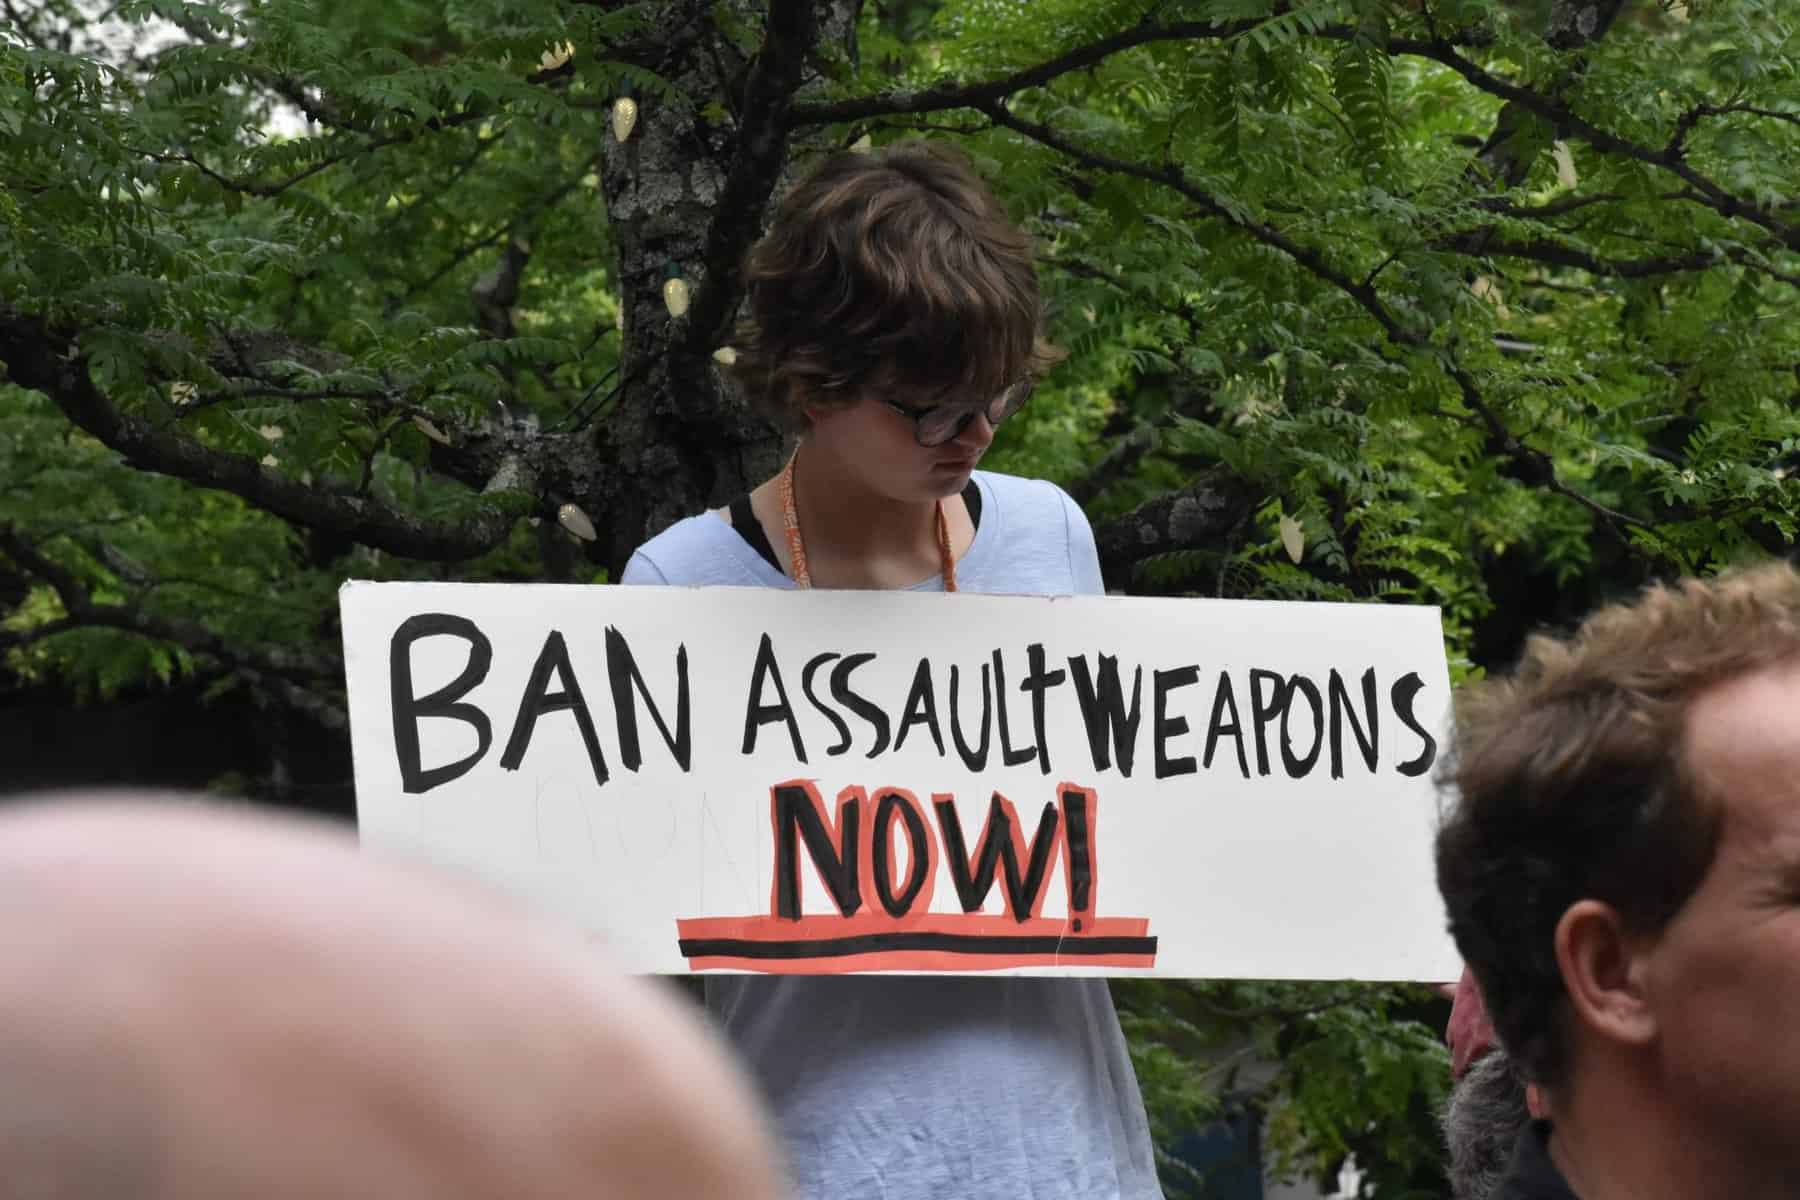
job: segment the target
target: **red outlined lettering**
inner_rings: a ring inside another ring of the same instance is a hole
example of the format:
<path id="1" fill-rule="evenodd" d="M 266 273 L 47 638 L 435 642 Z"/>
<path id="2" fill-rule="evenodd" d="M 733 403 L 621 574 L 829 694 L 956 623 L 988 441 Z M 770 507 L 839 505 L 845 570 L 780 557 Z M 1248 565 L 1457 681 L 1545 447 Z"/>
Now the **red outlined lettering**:
<path id="1" fill-rule="evenodd" d="M 769 914 L 677 920 L 680 950 L 693 971 L 732 970 L 790 974 L 836 974 L 877 971 L 981 971 L 1025 967 L 1147 968 L 1154 965 L 1157 939 L 1149 934 L 1147 918 L 1096 917 L 1098 858 L 1096 851 L 1097 791 L 1071 783 L 1058 784 L 1056 799 L 1044 806 L 1029 844 L 1015 808 L 1005 796 L 993 792 L 973 853 L 968 849 L 953 794 L 932 793 L 936 828 L 914 792 L 898 787 L 844 787 L 828 817 L 816 780 L 794 779 L 770 787 L 770 816 L 774 839 L 775 867 Z M 800 860 L 804 851 L 837 912 L 803 912 Z M 1067 917 L 1041 916 L 1050 866 L 1060 860 L 1067 897 Z M 930 911 L 939 867 L 947 865 L 961 912 Z M 1002 914 L 980 911 L 996 882 L 1000 884 Z M 904 879 L 897 849 L 903 840 L 907 849 Z"/>
<path id="2" fill-rule="evenodd" d="M 801 893 L 798 846 L 803 841 L 808 855 L 842 916 L 852 916 L 861 908 L 862 861 L 866 858 L 866 839 L 861 833 L 861 816 L 867 797 L 860 787 L 847 787 L 838 794 L 835 819 L 825 817 L 822 800 L 814 781 L 801 779 L 777 784 L 771 788 L 771 819 L 775 842 L 775 862 L 771 906 L 776 917 L 794 919 L 801 917 Z M 831 837 L 835 831 L 838 843 L 834 850 Z"/>
<path id="3" fill-rule="evenodd" d="M 1043 901 L 1043 886 L 1052 854 L 1059 839 L 1059 818 L 1055 805 L 1046 804 L 1028 851 L 1024 845 L 1018 814 L 1011 801 L 995 791 L 973 856 L 967 852 L 953 794 L 932 795 L 953 881 L 964 912 L 980 912 L 995 880 L 997 866 L 1004 869 L 1002 899 L 1004 911 L 1020 920 L 1038 917 Z"/>
<path id="4" fill-rule="evenodd" d="M 928 820 L 915 795 L 906 789 L 888 787 L 877 790 L 872 800 L 875 808 L 871 831 L 871 868 L 876 898 L 889 917 L 900 918 L 912 911 L 929 912 L 939 865 L 938 842 L 932 837 Z M 894 837 L 896 827 L 902 830 L 908 846 L 907 878 L 894 891 L 898 868 Z"/>
<path id="5" fill-rule="evenodd" d="M 1096 821 L 1097 792 L 1066 782 L 1058 786 L 1064 833 L 1062 843 L 1064 876 L 1068 899 L 1068 918 L 1072 932 L 1082 932 L 1085 924 L 1092 924 L 1096 901 L 1097 863 L 1093 833 Z"/>

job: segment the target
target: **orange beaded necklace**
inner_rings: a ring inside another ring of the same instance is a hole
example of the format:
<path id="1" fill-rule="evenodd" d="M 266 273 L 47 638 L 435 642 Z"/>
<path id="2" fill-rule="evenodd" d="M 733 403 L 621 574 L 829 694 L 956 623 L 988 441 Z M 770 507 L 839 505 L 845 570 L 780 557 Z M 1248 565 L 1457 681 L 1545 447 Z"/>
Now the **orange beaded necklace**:
<path id="1" fill-rule="evenodd" d="M 783 526 L 790 555 L 792 578 L 799 589 L 811 589 L 812 581 L 794 498 L 794 479 L 796 455 L 790 457 L 777 480 L 778 491 L 782 506 Z M 944 592 L 957 592 L 956 568 L 943 501 L 939 500 L 935 509 L 935 522 Z"/>

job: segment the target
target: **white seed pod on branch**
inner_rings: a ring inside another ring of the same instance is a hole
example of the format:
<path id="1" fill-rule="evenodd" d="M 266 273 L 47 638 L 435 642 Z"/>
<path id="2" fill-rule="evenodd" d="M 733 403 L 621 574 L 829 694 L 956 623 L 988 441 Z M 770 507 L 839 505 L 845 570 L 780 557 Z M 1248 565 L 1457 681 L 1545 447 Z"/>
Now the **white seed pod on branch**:
<path id="1" fill-rule="evenodd" d="M 597 540 L 597 532 L 592 522 L 582 509 L 572 503 L 564 503 L 557 509 L 557 522 L 566 530 L 581 540 L 591 542 Z"/>
<path id="2" fill-rule="evenodd" d="M 620 97 L 614 102 L 611 112 L 612 131 L 618 143 L 624 143 L 630 136 L 635 127 L 639 113 L 637 102 L 629 97 Z"/>
<path id="3" fill-rule="evenodd" d="M 1280 518 L 1279 525 L 1280 539 L 1290 560 L 1297 565 L 1302 561 L 1305 543 L 1305 534 L 1300 524 L 1293 516 L 1284 513 Z"/>
<path id="4" fill-rule="evenodd" d="M 424 416 L 414 415 L 411 422 L 430 440 L 440 445 L 451 445 L 450 439 L 441 429 Z"/>
<path id="5" fill-rule="evenodd" d="M 1573 188 L 1577 186 L 1579 178 L 1571 149 L 1565 141 L 1557 140 L 1553 146 L 1553 155 L 1556 166 L 1559 183 L 1564 187 Z"/>

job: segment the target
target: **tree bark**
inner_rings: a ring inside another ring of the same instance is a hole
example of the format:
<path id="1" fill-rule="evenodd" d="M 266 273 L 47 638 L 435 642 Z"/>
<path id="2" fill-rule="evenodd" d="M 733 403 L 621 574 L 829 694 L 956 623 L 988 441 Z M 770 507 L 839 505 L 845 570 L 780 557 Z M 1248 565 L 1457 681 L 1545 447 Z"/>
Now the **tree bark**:
<path id="1" fill-rule="evenodd" d="M 1537 154 L 1538 146 L 1525 132 L 1534 124 L 1530 112 L 1515 102 L 1508 102 L 1497 116 L 1495 128 L 1479 151 L 1478 160 L 1497 192 L 1522 185 Z M 1576 52 L 1605 36 L 1627 0 L 1556 0 L 1545 38 L 1558 51 Z M 1585 70 L 1585 61 L 1577 60 L 1568 77 L 1554 82 L 1554 94 L 1562 94 Z"/>
<path id="2" fill-rule="evenodd" d="M 1210 470 L 1186 488 L 1158 498 L 1125 515 L 1096 526 L 1094 533 L 1103 575 L 1108 591 L 1131 591 L 1136 564 L 1154 556 L 1184 549 L 1219 549 L 1230 544 L 1233 535 L 1253 513 L 1257 498 L 1249 485 L 1221 467 Z"/>
<path id="3" fill-rule="evenodd" d="M 844 28 L 853 0 L 776 0 L 767 6 L 762 49 L 746 63 L 715 23 L 711 4 L 670 0 L 652 22 L 658 37 L 638 61 L 695 99 L 685 104 L 638 95 L 638 126 L 624 144 L 607 137 L 601 180 L 618 254 L 624 325 L 621 399 L 594 435 L 594 452 L 612 470 L 596 482 L 596 494 L 573 496 L 605 531 L 595 553 L 616 575 L 637 543 L 684 516 L 724 504 L 776 470 L 783 448 L 777 432 L 734 396 L 712 355 L 724 343 L 742 298 L 739 263 L 760 232 L 771 196 L 790 154 L 787 109 L 823 31 Z M 672 318 L 664 302 L 665 283 L 675 276 L 685 281 L 694 299 L 687 315 Z M 726 98 L 735 112 L 716 120 L 703 107 L 710 98 Z"/>

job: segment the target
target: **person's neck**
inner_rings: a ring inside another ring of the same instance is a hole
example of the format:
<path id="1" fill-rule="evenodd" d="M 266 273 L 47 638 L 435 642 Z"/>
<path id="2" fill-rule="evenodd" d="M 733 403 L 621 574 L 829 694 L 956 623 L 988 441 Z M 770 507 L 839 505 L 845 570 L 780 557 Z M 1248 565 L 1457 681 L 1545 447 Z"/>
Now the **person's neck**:
<path id="1" fill-rule="evenodd" d="M 862 474 L 844 461 L 813 451 L 803 439 L 796 453 L 794 487 L 796 512 L 809 558 L 851 562 L 906 558 L 939 559 L 936 501 L 900 501 L 869 490 Z"/>
<path id="2" fill-rule="evenodd" d="M 1725 1195 L 1737 1200 L 1791 1200 L 1792 1179 L 1784 1179 L 1765 1162 L 1753 1161 L 1694 1125 L 1665 1099 L 1667 1084 L 1653 1079 L 1643 1070 L 1585 1071 L 1578 1087 L 1558 1089 L 1552 1102 L 1551 1158 L 1579 1200 L 1697 1200 Z"/>

